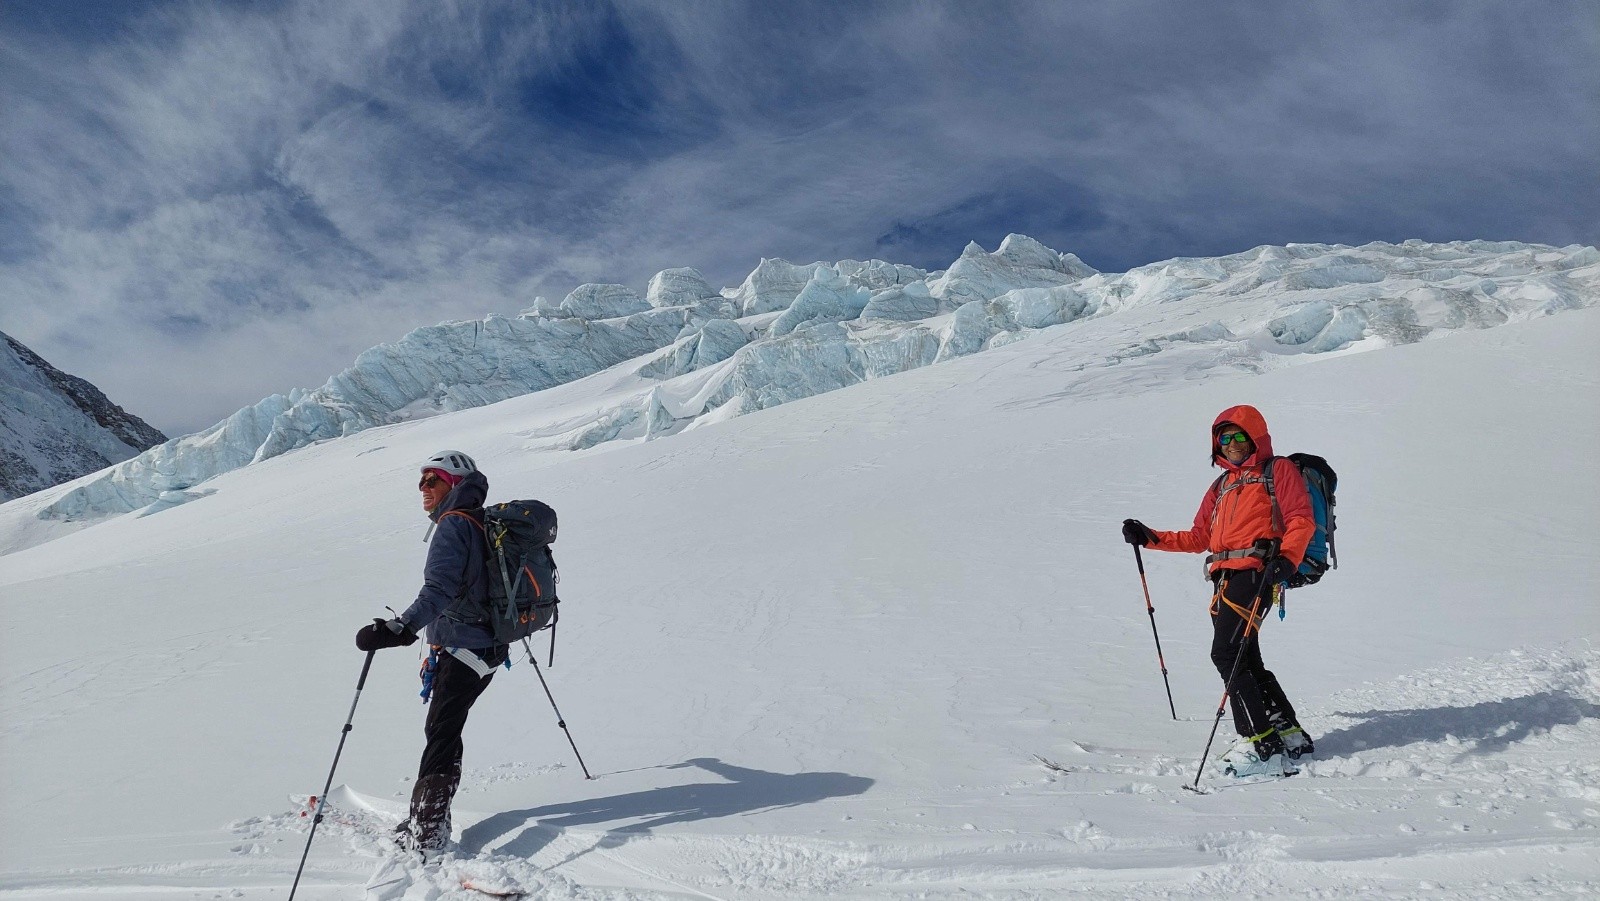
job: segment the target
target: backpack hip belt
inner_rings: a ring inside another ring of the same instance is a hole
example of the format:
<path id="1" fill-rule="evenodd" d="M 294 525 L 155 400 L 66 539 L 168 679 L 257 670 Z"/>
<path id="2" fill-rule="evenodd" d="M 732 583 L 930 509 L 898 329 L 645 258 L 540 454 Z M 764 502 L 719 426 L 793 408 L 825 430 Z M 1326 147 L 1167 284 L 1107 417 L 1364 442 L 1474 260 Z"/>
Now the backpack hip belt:
<path id="1" fill-rule="evenodd" d="M 488 676 L 494 672 L 494 667 L 489 666 L 479 655 L 468 649 L 449 647 L 443 649 L 450 655 L 473 670 L 480 678 Z"/>
<path id="2" fill-rule="evenodd" d="M 1265 561 L 1277 553 L 1279 545 L 1278 539 L 1259 539 L 1249 548 L 1220 551 L 1206 556 L 1203 561 L 1205 578 L 1212 579 L 1213 575 L 1211 568 L 1212 564 L 1232 559 L 1255 558 Z"/>

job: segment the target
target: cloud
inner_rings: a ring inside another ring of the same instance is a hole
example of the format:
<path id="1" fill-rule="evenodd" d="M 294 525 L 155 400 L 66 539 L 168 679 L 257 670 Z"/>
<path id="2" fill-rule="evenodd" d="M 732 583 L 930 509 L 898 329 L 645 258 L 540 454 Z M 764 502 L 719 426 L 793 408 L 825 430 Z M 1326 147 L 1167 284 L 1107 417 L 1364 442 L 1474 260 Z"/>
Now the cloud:
<path id="1" fill-rule="evenodd" d="M 0 327 L 172 433 L 200 428 L 270 392 L 319 384 L 364 348 L 443 319 L 516 311 L 589 280 L 642 285 L 659 268 L 696 265 L 715 283 L 734 284 L 764 255 L 804 262 L 876 255 L 932 268 L 948 264 L 970 239 L 990 245 L 1018 230 L 1111 271 L 1174 256 L 1228 253 L 1262 243 L 1475 238 L 1594 243 L 1600 220 L 1595 147 L 1600 145 L 1600 25 L 1581 2 L 1547 5 L 1537 17 L 1493 4 L 1243 4 L 516 2 L 467 3 L 290 0 L 269 4 L 103 4 L 93 16 L 64 17 L 42 1 L 5 4 L 0 55 Z"/>

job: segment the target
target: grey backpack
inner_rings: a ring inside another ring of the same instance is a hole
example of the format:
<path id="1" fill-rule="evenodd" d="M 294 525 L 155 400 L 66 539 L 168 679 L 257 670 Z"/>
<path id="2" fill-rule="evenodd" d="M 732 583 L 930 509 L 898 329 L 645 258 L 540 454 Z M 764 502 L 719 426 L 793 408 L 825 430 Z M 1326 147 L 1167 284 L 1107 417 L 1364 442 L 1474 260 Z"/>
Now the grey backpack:
<path id="1" fill-rule="evenodd" d="M 545 628 L 553 628 L 558 618 L 558 572 L 550 545 L 557 535 L 557 515 L 551 507 L 537 500 L 517 500 L 485 507 L 483 525 L 488 546 L 488 624 L 497 643 L 510 644 Z"/>

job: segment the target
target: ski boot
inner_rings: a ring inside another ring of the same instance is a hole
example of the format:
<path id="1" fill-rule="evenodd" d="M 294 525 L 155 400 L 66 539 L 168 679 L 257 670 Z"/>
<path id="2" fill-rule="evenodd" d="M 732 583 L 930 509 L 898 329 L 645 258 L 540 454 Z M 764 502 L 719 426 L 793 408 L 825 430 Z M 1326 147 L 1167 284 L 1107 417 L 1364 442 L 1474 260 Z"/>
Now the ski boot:
<path id="1" fill-rule="evenodd" d="M 1296 724 L 1285 729 L 1277 730 L 1289 759 L 1297 760 L 1303 756 L 1315 754 L 1315 748 L 1314 743 L 1310 735 Z"/>
<path id="2" fill-rule="evenodd" d="M 1275 730 L 1270 729 L 1258 735 L 1247 737 L 1223 755 L 1220 761 L 1224 774 L 1238 778 L 1247 778 L 1259 776 L 1290 776 L 1299 772 L 1298 768 L 1290 764 L 1283 739 L 1278 736 Z"/>

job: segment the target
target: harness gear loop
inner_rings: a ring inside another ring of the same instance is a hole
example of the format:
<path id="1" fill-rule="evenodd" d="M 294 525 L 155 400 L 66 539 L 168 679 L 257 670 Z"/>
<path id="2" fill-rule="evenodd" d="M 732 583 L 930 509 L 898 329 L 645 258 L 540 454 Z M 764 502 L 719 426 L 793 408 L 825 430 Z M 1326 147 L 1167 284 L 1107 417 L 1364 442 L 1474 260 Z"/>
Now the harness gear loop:
<path id="1" fill-rule="evenodd" d="M 420 694 L 423 704 L 430 701 L 438 666 L 438 657 L 441 647 L 437 645 L 430 645 L 428 657 L 423 661 L 419 671 L 419 677 L 422 683 Z"/>

